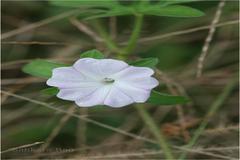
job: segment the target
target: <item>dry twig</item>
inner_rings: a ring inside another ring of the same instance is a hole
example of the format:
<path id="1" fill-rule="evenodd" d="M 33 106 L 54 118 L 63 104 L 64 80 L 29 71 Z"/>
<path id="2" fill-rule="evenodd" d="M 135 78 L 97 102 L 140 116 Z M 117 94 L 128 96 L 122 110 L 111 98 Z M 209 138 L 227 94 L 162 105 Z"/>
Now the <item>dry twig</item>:
<path id="1" fill-rule="evenodd" d="M 10 31 L 6 33 L 4 33 L 1 35 L 1 39 L 5 39 L 28 31 L 45 25 L 56 21 L 70 16 L 79 12 L 81 11 L 78 9 L 74 9 L 76 10 L 70 10 L 72 11 L 65 12 L 56 16 L 51 17 L 29 25 L 24 26 L 20 28 Z"/>
<path id="2" fill-rule="evenodd" d="M 59 123 L 52 131 L 45 141 L 47 143 L 45 143 L 39 148 L 38 153 L 44 152 L 53 140 L 58 134 L 62 128 L 67 122 L 71 117 L 71 114 L 75 112 L 76 108 L 75 106 L 71 106 L 67 111 L 67 115 L 66 113 L 60 120 Z"/>
<path id="3" fill-rule="evenodd" d="M 201 54 L 198 60 L 197 73 L 197 78 L 198 78 L 202 75 L 203 65 L 203 64 L 208 52 L 209 46 L 211 42 L 216 29 L 216 25 L 218 22 L 220 18 L 222 11 L 223 8 L 225 4 L 225 0 L 221 0 L 218 6 L 217 10 L 210 26 L 210 29 L 208 34 L 205 40 L 204 45 L 202 49 L 202 50 Z"/>
<path id="4" fill-rule="evenodd" d="M 91 29 L 90 28 L 90 27 L 83 23 L 78 20 L 79 19 L 73 18 L 68 19 L 70 20 L 71 24 L 78 28 L 79 30 L 90 36 L 93 40 L 97 42 L 101 42 L 103 41 L 101 37 Z"/>
<path id="5" fill-rule="evenodd" d="M 171 37 L 195 32 L 208 29 L 212 26 L 210 25 L 204 25 L 206 26 L 195 27 L 197 28 L 192 28 L 184 30 L 162 34 L 156 36 L 152 36 L 141 38 L 139 39 L 138 43 L 144 43 L 158 40 Z M 11 44 L 28 45 L 64 45 L 79 45 L 78 43 L 72 42 L 53 42 L 35 41 L 5 41 L 0 43 L 5 44 Z M 216 24 L 215 27 L 220 27 L 229 25 L 238 24 L 239 22 L 239 20 L 232 20 L 230 21 L 224 22 Z M 127 43 L 125 42 L 120 42 L 120 45 L 124 45 Z"/>
<path id="6" fill-rule="evenodd" d="M 208 29 L 211 28 L 211 25 L 204 25 L 206 26 L 195 27 L 197 28 L 192 28 L 184 30 L 177 31 L 164 34 L 161 34 L 156 36 L 152 36 L 148 37 L 140 38 L 138 42 L 140 43 L 144 43 L 158 40 L 171 37 L 173 36 L 177 36 L 181 35 L 195 32 Z M 229 21 L 216 24 L 215 27 L 219 27 L 229 25 L 238 24 L 239 22 L 238 18 L 237 20 L 233 20 Z M 127 43 L 125 42 L 120 43 L 123 45 Z"/>
<path id="7" fill-rule="evenodd" d="M 21 146 L 15 147 L 2 151 L 1 154 L 10 152 L 21 149 L 30 147 L 44 143 L 45 142 L 35 142 L 35 143 L 23 145 Z"/>

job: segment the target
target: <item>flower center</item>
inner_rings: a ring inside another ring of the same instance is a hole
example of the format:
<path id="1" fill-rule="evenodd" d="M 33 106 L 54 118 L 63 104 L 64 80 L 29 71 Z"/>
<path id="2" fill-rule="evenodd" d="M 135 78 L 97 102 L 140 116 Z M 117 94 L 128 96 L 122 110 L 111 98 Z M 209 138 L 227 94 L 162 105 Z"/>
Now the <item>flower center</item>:
<path id="1" fill-rule="evenodd" d="M 107 77 L 103 79 L 103 82 L 109 84 L 110 83 L 114 83 L 115 80 L 111 78 L 107 78 Z"/>

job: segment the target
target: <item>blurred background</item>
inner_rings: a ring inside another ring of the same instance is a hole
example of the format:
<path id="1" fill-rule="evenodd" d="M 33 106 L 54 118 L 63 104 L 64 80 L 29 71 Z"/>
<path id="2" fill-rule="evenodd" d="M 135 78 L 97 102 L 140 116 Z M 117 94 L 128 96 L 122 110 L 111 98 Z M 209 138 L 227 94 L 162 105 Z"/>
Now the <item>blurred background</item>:
<path id="1" fill-rule="evenodd" d="M 79 58 L 80 54 L 84 51 L 96 48 L 101 51 L 108 57 L 114 58 L 115 54 L 109 51 L 101 40 L 91 21 L 82 21 L 80 17 L 71 13 L 77 8 L 68 8 L 51 5 L 48 1 L 2 1 L 1 28 L 1 86 L 2 90 L 27 98 L 26 100 L 1 93 L 1 142 L 2 158 L 9 159 L 67 158 L 86 159 L 90 158 L 131 159 L 161 159 L 164 155 L 158 150 L 158 146 L 147 141 L 141 140 L 115 132 L 95 123 L 105 124 L 135 135 L 154 139 L 134 108 L 130 106 L 118 109 L 100 106 L 87 109 L 83 108 L 78 108 L 72 103 L 59 100 L 53 96 L 41 94 L 41 90 L 47 88 L 44 79 L 32 77 L 21 71 L 22 66 L 34 59 L 47 59 L 71 64 Z M 200 78 L 196 78 L 197 65 L 200 54 L 219 3 L 219 1 L 200 1 L 184 4 L 203 11 L 205 16 L 194 18 L 179 18 L 148 16 L 144 17 L 144 24 L 141 35 L 134 53 L 130 55 L 129 60 L 134 60 L 139 58 L 156 57 L 160 60 L 157 67 L 158 78 L 161 84 L 158 88 L 159 92 L 187 96 L 192 100 L 190 104 L 178 106 L 146 106 L 152 117 L 172 145 L 180 147 L 187 143 L 203 120 L 210 107 L 217 101 L 224 88 L 234 77 L 238 76 L 239 66 L 239 1 L 227 1 L 224 7 L 208 50 L 208 54 L 204 62 L 203 74 Z M 189 158 L 196 159 L 238 159 L 239 111 L 239 93 L 238 86 L 234 86 L 233 90 L 227 98 L 220 102 L 221 106 L 210 118 L 208 126 L 201 135 L 194 147 L 188 154 Z M 133 26 L 133 16 L 118 16 L 120 17 L 103 18 L 99 19 L 115 41 L 122 45 L 127 41 Z M 50 109 L 47 105 L 63 109 L 69 112 L 81 115 L 94 121 L 87 122 L 83 119 L 75 117 Z M 175 155 L 181 153 L 181 149 L 174 148 Z M 35 100 L 44 104 L 37 103 L 30 101 Z M 23 146 L 21 149 L 13 147 Z"/>

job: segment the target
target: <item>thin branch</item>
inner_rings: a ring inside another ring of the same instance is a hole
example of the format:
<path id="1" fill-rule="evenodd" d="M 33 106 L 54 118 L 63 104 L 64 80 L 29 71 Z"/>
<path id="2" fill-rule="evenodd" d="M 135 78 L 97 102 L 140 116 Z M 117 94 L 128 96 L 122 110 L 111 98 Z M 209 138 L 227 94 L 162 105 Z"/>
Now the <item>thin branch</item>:
<path id="1" fill-rule="evenodd" d="M 44 143 L 45 142 L 35 142 L 35 143 L 23 145 L 21 146 L 15 147 L 2 151 L 1 150 L 1 154 L 10 152 L 24 148 L 26 148 L 30 147 Z"/>
<path id="2" fill-rule="evenodd" d="M 223 104 L 230 94 L 238 81 L 236 81 L 238 80 L 234 77 L 225 87 L 222 92 L 209 108 L 210 108 L 208 112 L 204 118 L 202 122 L 196 131 L 195 131 L 193 136 L 189 143 L 186 146 L 186 148 L 192 148 L 193 146 L 197 141 L 199 137 L 200 137 L 204 130 L 207 126 L 211 117 L 214 115 L 219 108 Z M 180 156 L 179 160 L 185 159 L 185 158 L 187 155 L 186 151 L 185 153 L 184 151 Z"/>
<path id="3" fill-rule="evenodd" d="M 80 44 L 65 42 L 52 42 L 36 41 L 4 41 L 0 43 L 3 44 L 7 44 L 12 45 L 12 44 L 16 45 L 14 44 L 21 45 L 54 45 L 52 46 L 57 45 L 63 46 L 66 45 L 78 45 Z"/>
<path id="4" fill-rule="evenodd" d="M 20 86 L 15 86 L 8 90 L 12 93 L 15 93 L 16 92 L 25 86 L 26 85 L 18 85 Z M 1 98 L 1 104 L 2 104 L 8 99 L 8 95 L 2 95 Z"/>
<path id="5" fill-rule="evenodd" d="M 92 30 L 86 25 L 78 20 L 79 19 L 74 18 L 70 18 L 69 20 L 71 23 L 73 25 L 78 28 L 78 29 L 86 34 L 91 37 L 94 41 L 98 42 L 102 42 L 103 40 L 99 35 Z"/>
<path id="6" fill-rule="evenodd" d="M 182 94 L 186 95 L 186 93 L 184 87 L 182 86 L 181 85 L 170 78 L 164 73 L 158 69 L 156 69 L 156 74 L 159 75 L 159 78 L 166 83 L 168 89 L 171 93 L 171 94 L 175 95 Z M 177 114 L 180 122 L 181 132 L 183 136 L 185 141 L 187 142 L 189 140 L 190 136 L 187 130 L 186 129 L 185 124 L 184 113 L 181 105 L 176 105 Z M 176 86 L 176 90 L 175 88 Z"/>
<path id="7" fill-rule="evenodd" d="M 10 69 L 14 68 L 11 66 L 15 65 L 19 65 L 17 64 L 32 62 L 30 61 L 36 60 L 36 58 L 34 59 L 25 59 L 13 61 L 5 62 L 1 64 L 1 68 L 2 70 L 5 69 Z M 43 60 L 53 60 L 67 62 L 71 62 L 75 60 L 77 58 L 69 58 L 63 57 L 65 58 L 48 58 Z"/>
<path id="8" fill-rule="evenodd" d="M 204 26 L 198 27 L 184 30 L 173 32 L 168 33 L 155 36 L 153 36 L 142 38 L 139 39 L 138 43 L 142 43 L 154 41 L 175 36 L 191 33 L 203 30 L 209 29 L 210 27 L 210 25 L 206 25 Z M 8 44 L 31 45 L 79 45 L 78 43 L 70 42 L 53 42 L 35 41 L 5 41 L 0 43 L 4 44 Z M 239 20 L 231 20 L 233 21 L 229 21 L 216 24 L 215 27 L 220 27 L 229 25 L 238 24 L 239 22 Z M 120 45 L 125 45 L 128 43 L 124 41 L 125 42 L 120 42 Z"/>
<path id="9" fill-rule="evenodd" d="M 78 9 L 74 9 L 76 10 L 73 10 L 59 14 L 59 15 L 47 18 L 38 22 L 33 23 L 29 25 L 27 25 L 17 29 L 4 33 L 1 35 L 1 39 L 4 39 L 9 38 L 13 36 L 16 36 L 17 35 L 31 30 L 45 25 L 62 19 L 68 17 L 77 13 L 82 12 L 82 11 Z"/>
<path id="10" fill-rule="evenodd" d="M 158 155 L 163 153 L 163 151 L 148 151 L 144 152 L 132 152 L 126 153 L 110 154 L 101 155 L 89 156 L 81 156 L 83 159 L 83 157 L 89 159 L 103 159 L 112 158 L 129 157 L 133 157 L 137 156 L 140 157 L 154 155 Z M 217 158 L 228 159 L 237 159 L 237 158 L 221 155 L 213 153 L 207 152 L 203 150 L 196 149 L 196 150 L 194 149 L 190 149 L 192 150 L 187 150 L 191 153 L 195 153 L 209 156 Z M 236 150 L 236 147 L 235 148 Z"/>
<path id="11" fill-rule="evenodd" d="M 9 85 L 16 84 L 14 85 L 19 84 L 23 84 L 36 83 L 40 83 L 46 81 L 46 80 L 38 78 L 32 77 L 28 77 L 26 78 L 20 78 L 6 79 L 2 79 L 1 82 L 2 85 Z"/>
<path id="12" fill-rule="evenodd" d="M 204 148 L 200 150 L 207 151 L 217 151 L 230 150 L 238 150 L 239 148 L 239 146 L 230 146 L 226 147 L 216 147 Z"/>
<path id="13" fill-rule="evenodd" d="M 156 144 L 155 140 L 153 140 L 140 136 L 125 131 L 108 125 L 91 119 L 86 117 L 87 116 L 82 116 L 74 113 L 70 114 L 74 117 L 81 119 L 85 121 L 110 130 L 124 135 L 126 136 L 140 140 L 142 140 L 151 143 Z M 1 93 L 6 94 L 13 97 L 24 100 L 37 104 L 44 106 L 53 110 L 57 111 L 61 113 L 69 114 L 68 112 L 62 109 L 58 108 L 55 107 L 46 103 L 36 100 L 31 99 L 26 97 L 15 94 L 5 91 L 1 90 Z"/>
<path id="14" fill-rule="evenodd" d="M 49 153 L 44 152 L 38 155 L 41 156 L 48 156 L 59 155 L 57 156 L 64 154 L 70 154 L 74 152 L 78 152 L 83 151 L 85 152 L 87 150 L 94 150 L 96 151 L 97 149 L 101 149 L 109 147 L 112 148 L 115 146 L 120 145 L 126 145 L 128 143 L 132 143 L 128 141 L 124 141 L 126 142 L 113 143 L 101 144 L 102 145 L 92 146 L 82 147 L 71 149 L 67 152 L 49 152 L 51 153 L 47 152 Z M 26 159 L 32 159 L 36 156 L 32 155 L 31 156 L 23 157 Z"/>
<path id="15" fill-rule="evenodd" d="M 219 3 L 217 10 L 210 26 L 210 29 L 208 34 L 206 38 L 203 46 L 202 51 L 198 60 L 197 70 L 197 74 L 196 75 L 198 79 L 202 74 L 203 66 L 203 64 L 205 59 L 207 55 L 210 44 L 213 38 L 213 36 L 216 30 L 216 25 L 218 22 L 220 18 L 222 11 L 223 8 L 225 4 L 225 0 L 221 0 Z"/>
<path id="16" fill-rule="evenodd" d="M 217 154 L 211 153 L 208 151 L 217 151 L 234 150 L 238 150 L 239 148 L 239 146 L 232 146 L 228 147 L 215 147 L 207 148 L 203 148 L 185 149 L 183 148 L 181 149 L 190 153 L 193 153 L 205 155 L 219 158 L 228 159 L 235 159 L 232 157 L 224 156 Z M 69 154 L 75 152 L 87 150 L 93 150 L 95 151 L 94 153 L 96 157 L 96 151 L 98 149 L 106 148 L 105 147 L 109 148 L 108 147 L 112 148 L 113 146 L 128 143 L 132 143 L 128 141 L 128 142 L 117 143 L 115 144 L 109 143 L 111 144 L 106 144 L 95 146 L 80 148 L 71 149 L 69 152 L 60 152 L 62 153 L 56 152 L 46 153 L 42 153 L 41 156 L 50 156 L 64 154 Z M 161 151 L 156 151 L 148 150 L 150 151 L 140 152 L 123 153 L 113 154 L 117 157 L 126 156 L 128 153 L 129 155 L 127 156 L 134 156 L 155 155 L 164 153 Z M 174 153 L 176 153 L 180 152 L 180 150 L 175 150 Z M 114 156 L 111 154 L 106 154 L 106 156 Z M 92 156 L 88 156 L 87 159 L 93 158 Z M 28 159 L 31 158 L 31 159 L 35 157 L 32 156 L 31 157 L 27 157 Z M 84 155 L 81 155 L 81 159 L 83 156 Z M 104 158 L 108 158 L 106 157 L 101 157 Z M 100 154 L 99 157 L 100 159 Z M 209 152 L 206 152 L 207 151 Z"/>
<path id="17" fill-rule="evenodd" d="M 227 132 L 234 131 L 238 131 L 239 129 L 239 124 L 237 125 L 231 126 L 221 127 L 210 129 L 205 130 L 203 134 L 208 135 L 216 135 L 221 134 L 221 135 Z"/>
<path id="18" fill-rule="evenodd" d="M 144 122 L 147 126 L 156 139 L 159 146 L 163 151 L 164 154 L 167 160 L 168 158 L 169 160 L 174 159 L 171 148 L 170 148 L 168 143 L 160 129 L 159 129 L 157 125 L 152 118 L 148 113 L 145 108 L 144 106 L 139 104 L 140 105 L 136 105 L 136 109 L 139 113 L 139 114 L 142 118 Z"/>
<path id="19" fill-rule="evenodd" d="M 146 37 L 144 38 L 140 38 L 138 42 L 141 43 L 149 42 L 158 40 L 171 37 L 173 36 L 177 36 L 181 35 L 195 32 L 208 29 L 211 28 L 211 25 L 207 25 L 203 26 L 194 28 L 186 29 L 187 30 L 182 30 L 174 32 L 172 32 L 168 33 L 155 36 Z M 239 22 L 238 18 L 237 20 L 235 20 L 219 23 L 215 25 L 215 27 L 219 27 L 229 25 L 238 24 Z M 122 44 L 123 45 L 127 43 L 125 42 L 124 42 L 120 44 Z"/>
<path id="20" fill-rule="evenodd" d="M 72 113 L 74 114 L 70 114 L 74 117 L 84 120 L 88 122 L 96 125 L 113 131 L 130 137 L 133 138 L 147 142 L 151 143 L 156 144 L 156 141 L 145 137 L 140 136 L 130 133 L 124 131 L 102 123 L 96 121 L 85 117 L 86 116 L 82 116 L 77 114 Z M 2 90 L 1 93 L 6 94 L 13 97 L 24 100 L 37 104 L 44 106 L 51 109 L 55 110 L 59 112 L 68 114 L 67 111 L 63 110 L 59 108 L 55 107 L 52 106 L 47 103 L 46 103 L 39 101 L 35 100 L 25 97 L 15 94 L 10 93 Z M 188 152 L 195 152 L 194 150 L 185 148 L 184 147 L 172 146 L 172 148 Z M 200 153 L 203 154 L 207 154 L 205 153 Z"/>
<path id="21" fill-rule="evenodd" d="M 72 116 L 71 114 L 75 112 L 76 108 L 75 106 L 71 106 L 67 111 L 67 112 L 68 113 L 63 116 L 62 117 L 59 122 L 59 123 L 52 131 L 45 141 L 47 143 L 45 143 L 39 148 L 38 153 L 44 152 L 51 143 L 53 140 L 58 134 L 62 128 L 67 122 L 71 117 Z"/>
<path id="22" fill-rule="evenodd" d="M 191 153 L 195 153 L 209 156 L 219 158 L 226 159 L 230 160 L 228 159 L 234 160 L 238 160 L 238 158 L 226 156 L 222 155 L 216 154 L 209 152 L 198 150 L 183 148 L 181 149 L 185 151 L 185 154 L 187 152 Z"/>

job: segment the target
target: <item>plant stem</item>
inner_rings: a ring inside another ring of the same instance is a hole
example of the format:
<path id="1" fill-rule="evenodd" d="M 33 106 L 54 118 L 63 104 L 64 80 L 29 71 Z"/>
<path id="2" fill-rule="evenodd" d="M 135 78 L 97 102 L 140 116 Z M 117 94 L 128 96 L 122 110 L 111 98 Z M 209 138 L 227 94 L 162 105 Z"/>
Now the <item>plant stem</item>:
<path id="1" fill-rule="evenodd" d="M 120 48 L 116 45 L 108 34 L 104 29 L 99 21 L 100 20 L 95 20 L 94 23 L 93 23 L 96 29 L 100 35 L 104 40 L 105 43 L 109 49 L 117 53 L 122 52 Z"/>
<path id="2" fill-rule="evenodd" d="M 161 132 L 157 126 L 154 121 L 150 116 L 148 112 L 146 110 L 143 105 L 138 104 L 135 108 L 137 109 L 140 115 L 144 121 L 147 126 L 148 126 L 150 130 L 157 140 L 159 144 L 159 145 L 162 149 L 166 157 L 166 159 L 174 159 L 173 155 L 172 154 L 171 150 L 166 141 L 163 134 Z"/>
<path id="3" fill-rule="evenodd" d="M 237 80 L 235 77 L 230 83 L 226 85 L 222 92 L 209 108 L 210 108 L 208 112 L 202 122 L 198 128 L 195 132 L 192 138 L 188 144 L 186 146 L 187 149 L 192 147 L 196 142 L 208 124 L 209 120 L 224 102 L 230 94 L 232 90 L 235 86 L 237 82 Z M 179 160 L 184 160 L 186 158 L 187 154 L 187 152 L 183 152 L 180 156 Z"/>
<path id="4" fill-rule="evenodd" d="M 171 150 L 166 141 L 163 135 L 160 130 L 157 126 L 154 121 L 146 110 L 143 105 L 139 104 L 134 107 L 137 109 L 139 113 L 143 120 L 157 140 L 159 145 L 163 150 L 164 153 L 166 157 L 166 159 L 174 159 L 174 157 L 172 154 Z M 123 59 L 127 59 L 126 58 L 125 56 L 132 52 L 134 49 L 136 45 L 137 41 L 139 37 L 143 22 L 143 15 L 136 15 L 136 18 L 134 28 L 131 35 L 127 46 L 124 50 L 124 52 L 119 52 L 119 58 Z"/>
<path id="5" fill-rule="evenodd" d="M 124 50 L 121 50 L 112 40 L 106 31 L 104 30 L 99 22 L 100 21 L 95 21 L 95 24 L 94 24 L 99 33 L 105 41 L 105 42 L 109 49 L 116 52 L 119 59 L 125 60 L 127 55 L 133 51 L 136 45 L 137 41 L 139 37 L 143 22 L 143 15 L 136 15 L 135 25 L 127 45 Z M 142 105 L 141 106 L 140 104 L 136 106 L 136 108 L 143 119 L 145 123 L 149 128 L 150 130 L 157 140 L 159 144 L 159 145 L 163 150 L 166 157 L 166 159 L 174 159 L 174 157 L 169 146 L 168 145 L 163 135 L 160 130 L 157 126 L 154 121 L 149 114 Z"/>
<path id="6" fill-rule="evenodd" d="M 126 55 L 130 53 L 134 50 L 135 47 L 138 39 L 140 35 L 141 30 L 143 22 L 143 16 L 142 14 L 138 14 L 137 16 L 136 14 L 136 17 L 133 31 L 132 32 L 132 33 L 128 42 L 128 44 L 124 50 L 125 51 L 121 54 L 125 54 Z"/>

